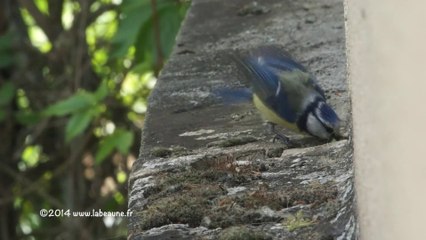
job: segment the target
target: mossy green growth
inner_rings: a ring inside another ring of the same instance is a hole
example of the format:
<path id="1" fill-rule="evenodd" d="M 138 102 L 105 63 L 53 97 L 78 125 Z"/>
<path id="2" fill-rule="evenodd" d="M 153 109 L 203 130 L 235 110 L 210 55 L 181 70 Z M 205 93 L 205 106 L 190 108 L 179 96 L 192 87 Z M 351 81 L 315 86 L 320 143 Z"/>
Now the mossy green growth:
<path id="1" fill-rule="evenodd" d="M 223 231 L 219 236 L 219 240 L 267 240 L 272 239 L 271 237 L 262 232 L 257 232 L 248 228 L 244 226 L 233 226 L 235 227 L 230 227 L 223 230 Z"/>
<path id="2" fill-rule="evenodd" d="M 202 218 L 208 210 L 211 204 L 209 200 L 215 196 L 219 195 L 221 191 L 219 187 L 212 185 L 205 185 L 201 186 L 196 184 L 192 185 L 186 184 L 188 185 L 183 186 L 184 189 L 178 193 L 172 194 L 166 197 L 157 199 L 146 209 L 138 214 L 142 216 L 141 227 L 144 230 L 169 224 L 176 223 L 180 223 L 187 224 L 191 227 L 196 227 L 200 225 Z"/>
<path id="3" fill-rule="evenodd" d="M 286 220 L 283 223 L 283 224 L 290 232 L 298 229 L 310 226 L 314 224 L 314 221 L 310 219 L 304 217 L 304 215 L 302 211 L 298 211 L 295 215 L 291 216 Z"/>

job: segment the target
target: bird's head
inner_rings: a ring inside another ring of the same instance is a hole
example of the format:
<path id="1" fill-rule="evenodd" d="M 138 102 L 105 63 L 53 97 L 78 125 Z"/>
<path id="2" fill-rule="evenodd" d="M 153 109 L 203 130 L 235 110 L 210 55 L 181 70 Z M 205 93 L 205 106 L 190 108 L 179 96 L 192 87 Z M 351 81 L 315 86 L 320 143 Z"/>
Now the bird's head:
<path id="1" fill-rule="evenodd" d="M 336 137 L 340 136 L 339 130 L 340 124 L 340 119 L 332 108 L 324 101 L 317 101 L 313 106 L 308 109 L 305 120 L 305 128 L 308 133 L 319 138 L 324 139 L 336 138 Z"/>

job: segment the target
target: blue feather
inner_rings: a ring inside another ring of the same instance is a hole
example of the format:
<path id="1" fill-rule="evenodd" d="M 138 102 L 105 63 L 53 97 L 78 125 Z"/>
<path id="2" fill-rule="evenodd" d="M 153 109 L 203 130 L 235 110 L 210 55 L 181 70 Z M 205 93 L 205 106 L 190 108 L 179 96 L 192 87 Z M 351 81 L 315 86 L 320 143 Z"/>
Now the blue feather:
<path id="1" fill-rule="evenodd" d="M 318 109 L 318 117 L 324 120 L 324 122 L 328 124 L 330 128 L 335 128 L 339 124 L 340 120 L 336 113 L 335 112 L 328 104 L 325 103 L 321 105 L 320 106 Z"/>
<path id="2" fill-rule="evenodd" d="M 253 76 L 251 78 L 254 91 L 261 101 L 265 103 L 265 105 L 269 107 L 273 110 L 280 116 L 289 122 L 295 123 L 297 117 L 296 112 L 289 104 L 288 98 L 285 94 L 284 87 L 280 82 L 279 77 L 274 69 L 270 67 L 263 62 L 256 58 L 251 57 L 245 60 L 245 65 L 247 69 L 251 72 Z"/>
<path id="3" fill-rule="evenodd" d="M 308 72 L 306 68 L 302 65 L 294 60 L 289 53 L 285 51 L 274 46 L 265 46 L 257 49 L 251 53 L 251 56 L 257 58 L 261 57 L 264 63 L 264 65 L 282 71 L 286 71 L 290 72 L 295 70 L 299 70 L 306 73 Z M 325 98 L 324 92 L 321 88 L 316 82 L 316 81 L 312 75 L 308 81 L 323 98 Z"/>
<path id="4" fill-rule="evenodd" d="M 275 46 L 269 46 L 265 47 L 260 47 L 244 55 L 240 58 L 235 58 L 240 67 L 251 82 L 253 87 L 254 101 L 255 105 L 263 115 L 267 121 L 284 126 L 288 128 L 294 128 L 324 139 L 329 138 L 337 129 L 340 121 L 337 115 L 331 107 L 326 104 L 325 96 L 324 92 L 316 82 L 315 78 L 299 63 L 294 60 L 288 53 Z"/>
<path id="5" fill-rule="evenodd" d="M 233 89 L 227 88 L 221 88 L 213 91 L 213 94 L 217 96 L 227 105 L 238 104 L 244 102 L 250 102 L 252 99 L 252 91 L 248 88 L 237 88 Z"/>
<path id="6" fill-rule="evenodd" d="M 264 59 L 265 63 L 265 65 L 285 71 L 292 71 L 296 69 L 306 72 L 306 69 L 300 64 L 292 59 L 289 54 L 281 50 L 266 48 L 267 49 L 261 49 L 263 53 L 261 53 Z"/>

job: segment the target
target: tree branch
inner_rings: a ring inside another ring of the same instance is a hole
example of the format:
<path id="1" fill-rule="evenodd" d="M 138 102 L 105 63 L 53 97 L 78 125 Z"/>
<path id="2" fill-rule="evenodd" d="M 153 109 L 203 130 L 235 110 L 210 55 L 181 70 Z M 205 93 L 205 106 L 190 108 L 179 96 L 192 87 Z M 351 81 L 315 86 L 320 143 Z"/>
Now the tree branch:
<path id="1" fill-rule="evenodd" d="M 33 192 L 37 192 L 41 197 L 45 199 L 54 207 L 63 209 L 64 205 L 58 200 L 46 192 L 44 188 L 40 186 L 45 183 L 44 182 L 42 177 L 34 181 L 29 180 L 9 167 L 5 164 L 0 161 L 0 171 L 5 173 L 12 177 L 15 181 L 20 183 L 27 187 L 20 192 L 20 196 L 25 196 Z M 64 172 L 68 171 L 70 166 L 81 154 L 84 148 L 88 143 L 91 137 L 91 133 L 86 133 L 83 137 L 78 143 L 75 150 L 71 154 L 69 158 L 55 169 L 52 173 L 52 178 L 59 176 L 63 176 Z M 14 201 L 17 196 L 12 196 L 8 197 L 2 198 L 0 200 L 0 206 Z"/>
<path id="2" fill-rule="evenodd" d="M 86 44 L 85 35 L 85 31 L 90 11 L 90 7 L 88 2 L 84 0 L 85 1 L 80 1 L 80 5 L 81 9 L 80 13 L 77 16 L 78 21 L 76 21 L 74 27 L 77 38 L 76 45 L 76 52 L 74 58 L 74 78 L 73 87 L 75 91 L 80 87 L 83 74 L 84 58 L 85 49 Z"/>
<path id="3" fill-rule="evenodd" d="M 30 185 L 31 186 L 25 189 L 25 193 L 27 193 L 35 191 L 43 198 L 47 201 L 54 207 L 59 209 L 63 209 L 64 205 L 58 200 L 54 197 L 48 194 L 43 187 L 39 186 L 43 183 L 39 182 L 36 184 L 32 184 L 32 181 L 31 181 L 15 171 L 6 165 L 0 162 L 0 169 L 15 180 L 15 182 L 18 182 L 25 186 L 26 186 Z M 0 199 L 0 205 L 2 205 L 14 200 L 16 196 L 13 196 L 8 198 Z"/>
<path id="4" fill-rule="evenodd" d="M 64 0 L 50 0 L 49 2 L 48 0 L 49 16 L 49 20 L 53 23 L 55 23 L 54 27 L 52 30 L 52 34 L 54 35 L 54 39 L 56 39 L 63 30 L 62 19 Z"/>

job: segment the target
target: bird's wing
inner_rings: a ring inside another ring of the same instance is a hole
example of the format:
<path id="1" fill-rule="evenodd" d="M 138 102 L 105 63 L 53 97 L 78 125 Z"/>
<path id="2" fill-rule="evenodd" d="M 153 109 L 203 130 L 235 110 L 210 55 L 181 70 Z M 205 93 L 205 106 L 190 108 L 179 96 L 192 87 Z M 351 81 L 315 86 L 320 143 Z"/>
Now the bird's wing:
<path id="1" fill-rule="evenodd" d="M 285 72 L 291 72 L 295 71 L 296 72 L 300 71 L 300 72 L 308 74 L 308 77 L 304 76 L 300 79 L 306 82 L 307 86 L 312 88 L 325 99 L 325 95 L 323 90 L 318 84 L 313 76 L 308 72 L 306 68 L 292 58 L 290 54 L 276 46 L 265 46 L 257 49 L 253 51 L 252 55 L 256 56 L 263 56 L 265 65 L 269 66 L 283 72 L 285 76 Z"/>
<path id="2" fill-rule="evenodd" d="M 289 100 L 282 82 L 279 78 L 279 76 L 275 70 L 267 65 L 266 66 L 261 57 L 248 56 L 239 62 L 247 76 L 251 80 L 253 87 L 253 91 L 262 102 L 268 107 L 275 112 L 281 117 L 285 119 L 289 122 L 293 122 L 294 123 L 297 119 L 297 113 L 294 108 L 289 104 Z"/>

